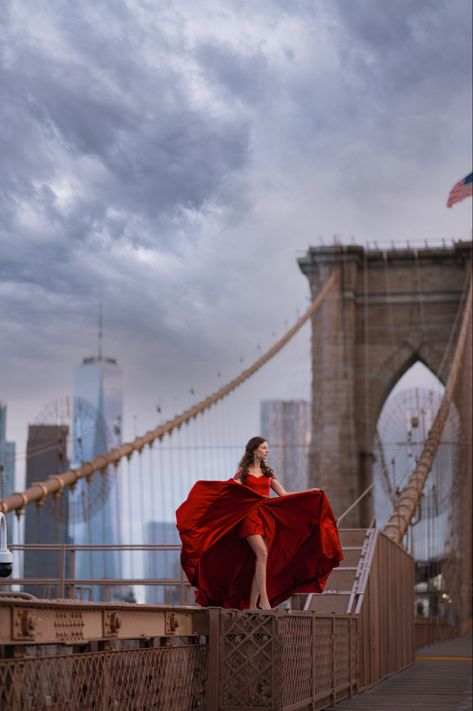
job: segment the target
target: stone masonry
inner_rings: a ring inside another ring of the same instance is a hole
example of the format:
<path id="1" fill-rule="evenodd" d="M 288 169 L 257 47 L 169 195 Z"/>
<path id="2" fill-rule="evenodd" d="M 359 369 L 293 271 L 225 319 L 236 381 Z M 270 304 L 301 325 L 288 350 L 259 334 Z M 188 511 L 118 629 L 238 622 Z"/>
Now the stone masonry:
<path id="1" fill-rule="evenodd" d="M 378 418 L 384 403 L 395 384 L 416 361 L 422 361 L 443 383 L 447 378 L 461 316 L 461 309 L 471 268 L 472 242 L 458 242 L 451 246 L 440 248 L 371 250 L 357 245 L 310 248 L 298 264 L 309 281 L 313 299 L 334 268 L 340 267 L 339 286 L 330 292 L 313 318 L 312 327 L 313 394 L 312 401 L 312 440 L 309 458 L 309 486 L 318 486 L 327 492 L 337 516 L 344 512 L 371 482 L 374 440 Z M 368 526 L 372 516 L 371 500 L 369 496 L 344 519 L 343 527 Z M 467 404 L 459 397 L 458 405 L 463 422 L 468 421 Z"/>

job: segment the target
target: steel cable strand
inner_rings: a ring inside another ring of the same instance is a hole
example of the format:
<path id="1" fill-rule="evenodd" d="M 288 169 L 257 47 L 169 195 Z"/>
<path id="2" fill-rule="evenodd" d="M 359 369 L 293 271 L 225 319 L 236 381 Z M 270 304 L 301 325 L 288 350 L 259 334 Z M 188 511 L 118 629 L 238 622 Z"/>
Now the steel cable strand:
<path id="1" fill-rule="evenodd" d="M 276 355 L 315 313 L 339 277 L 339 269 L 335 269 L 325 283 L 308 309 L 287 332 L 284 336 L 280 339 L 262 356 L 233 380 L 208 397 L 174 418 L 141 436 L 136 437 L 133 442 L 125 443 L 104 454 L 97 457 L 89 462 L 85 462 L 76 469 L 71 469 L 60 475 L 53 475 L 45 481 L 33 486 L 22 492 L 15 492 L 5 499 L 0 501 L 0 511 L 6 514 L 11 511 L 16 511 L 18 516 L 30 503 L 43 501 L 45 497 L 62 491 L 64 487 L 74 485 L 78 480 L 92 476 L 97 472 L 104 469 L 111 464 L 115 466 L 125 457 L 129 457 L 135 451 L 141 451 L 145 445 L 152 445 L 154 441 L 175 430 L 207 410 L 243 383 Z"/>
<path id="2" fill-rule="evenodd" d="M 431 429 L 423 447 L 421 455 L 405 489 L 401 492 L 397 506 L 384 529 L 384 533 L 394 541 L 400 543 L 415 513 L 428 475 L 431 469 L 440 442 L 447 418 L 465 348 L 468 329 L 470 324 L 472 309 L 472 283 L 470 279 L 468 295 L 465 306 L 459 335 L 453 358 L 450 372 L 443 397 Z"/>

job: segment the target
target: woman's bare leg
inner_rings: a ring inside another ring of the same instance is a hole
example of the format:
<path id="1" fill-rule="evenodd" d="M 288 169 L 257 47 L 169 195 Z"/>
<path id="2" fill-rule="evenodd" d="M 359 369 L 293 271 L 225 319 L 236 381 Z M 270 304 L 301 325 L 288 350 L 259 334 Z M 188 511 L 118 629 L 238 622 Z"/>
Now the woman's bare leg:
<path id="1" fill-rule="evenodd" d="M 254 574 L 252 581 L 250 594 L 249 605 L 249 609 L 256 609 L 259 597 L 259 592 L 256 577 Z"/>
<path id="2" fill-rule="evenodd" d="M 250 608 L 257 608 L 258 598 L 262 609 L 271 609 L 266 589 L 266 569 L 268 553 L 267 547 L 263 537 L 258 535 L 247 536 L 246 540 L 253 550 L 256 557 L 255 572 L 251 587 L 250 602 L 249 604 Z"/>

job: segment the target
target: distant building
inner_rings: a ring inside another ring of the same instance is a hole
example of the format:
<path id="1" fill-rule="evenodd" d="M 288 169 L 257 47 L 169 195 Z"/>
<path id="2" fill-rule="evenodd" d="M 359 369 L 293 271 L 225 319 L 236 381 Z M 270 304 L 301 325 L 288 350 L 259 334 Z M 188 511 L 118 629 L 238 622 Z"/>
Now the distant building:
<path id="1" fill-rule="evenodd" d="M 268 440 L 270 449 L 269 462 L 279 480 L 290 491 L 297 491 L 306 489 L 308 485 L 308 455 L 311 431 L 310 404 L 307 400 L 270 400 L 261 402 L 260 412 L 261 418 L 260 434 Z"/>
<path id="2" fill-rule="evenodd" d="M 179 579 L 181 574 L 180 557 L 180 551 L 146 551 L 145 568 L 145 576 L 148 580 L 157 579 Z M 145 543 L 150 545 L 163 544 L 177 544 L 181 543 L 175 523 L 164 521 L 152 521 L 147 523 L 145 530 Z M 147 586 L 146 600 L 147 604 L 168 604 L 175 605 L 180 603 L 178 586 L 165 587 L 161 586 Z"/>
<path id="3" fill-rule="evenodd" d="M 73 465 L 78 466 L 81 462 L 89 461 L 120 443 L 122 438 L 123 395 L 122 386 L 122 372 L 114 358 L 104 358 L 99 351 L 98 357 L 86 357 L 75 372 L 74 403 Z M 100 489 L 100 495 L 96 495 L 93 485 L 84 480 L 80 481 L 71 496 L 71 504 L 77 508 L 77 501 L 84 500 L 84 515 L 82 519 L 73 516 L 70 530 L 75 544 L 121 544 L 120 510 L 120 499 L 119 482 L 113 471 L 108 471 L 106 485 Z M 122 576 L 122 562 L 119 552 L 97 552 L 91 553 L 78 553 L 76 557 L 76 577 L 84 579 L 110 578 L 119 580 Z M 97 587 L 92 592 L 94 599 L 121 598 L 123 593 L 117 588 L 106 589 Z M 97 500 L 90 501 L 91 491 Z"/>
<path id="4" fill-rule="evenodd" d="M 0 402 L 0 499 L 5 498 L 15 491 L 16 487 L 15 482 L 15 469 L 16 447 L 15 443 L 6 441 L 7 404 Z M 14 529 L 13 522 L 13 513 L 9 513 L 7 517 L 9 541 L 13 543 L 13 533 Z"/>
<path id="5" fill-rule="evenodd" d="M 36 482 L 43 481 L 52 475 L 62 473 L 67 467 L 67 445 L 68 427 L 63 425 L 29 425 L 28 430 L 26 472 L 26 489 Z M 25 511 L 25 544 L 63 544 L 69 542 L 67 533 L 68 503 L 67 494 L 59 497 L 48 496 L 41 506 L 29 505 Z M 24 578 L 59 578 L 60 554 L 56 551 L 40 551 L 30 550 L 25 552 L 24 561 Z M 57 585 L 49 588 L 44 586 L 28 585 L 24 590 L 38 597 L 56 597 L 58 593 Z"/>
<path id="6" fill-rule="evenodd" d="M 5 498 L 15 490 L 15 464 L 16 448 L 15 443 L 6 441 L 7 404 L 0 402 L 0 499 Z"/>

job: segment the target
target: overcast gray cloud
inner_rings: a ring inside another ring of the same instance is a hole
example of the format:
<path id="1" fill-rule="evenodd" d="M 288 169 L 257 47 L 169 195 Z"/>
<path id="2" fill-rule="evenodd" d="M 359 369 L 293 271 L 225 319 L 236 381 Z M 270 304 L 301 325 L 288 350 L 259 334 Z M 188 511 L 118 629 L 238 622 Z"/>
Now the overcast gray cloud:
<path id="1" fill-rule="evenodd" d="M 25 438 L 25 426 L 48 400 L 71 391 L 73 369 L 95 346 L 95 328 L 100 292 L 104 303 L 107 350 L 118 358 L 126 374 L 126 401 L 131 413 L 144 404 L 150 428 L 153 402 L 194 384 L 202 391 L 215 385 L 216 371 L 237 372 L 243 352 L 249 360 L 258 342 L 268 343 L 305 304 L 308 288 L 296 265 L 296 256 L 321 237 L 328 241 L 335 233 L 357 242 L 471 237 L 468 205 L 444 209 L 449 188 L 471 168 L 471 6 L 468 0 L 397 0 L 341 0 L 334 2 L 192 2 L 156 3 L 143 0 L 83 2 L 12 0 L 1 5 L 1 163 L 0 202 L 2 363 L 0 397 L 9 403 L 10 437 Z"/>

